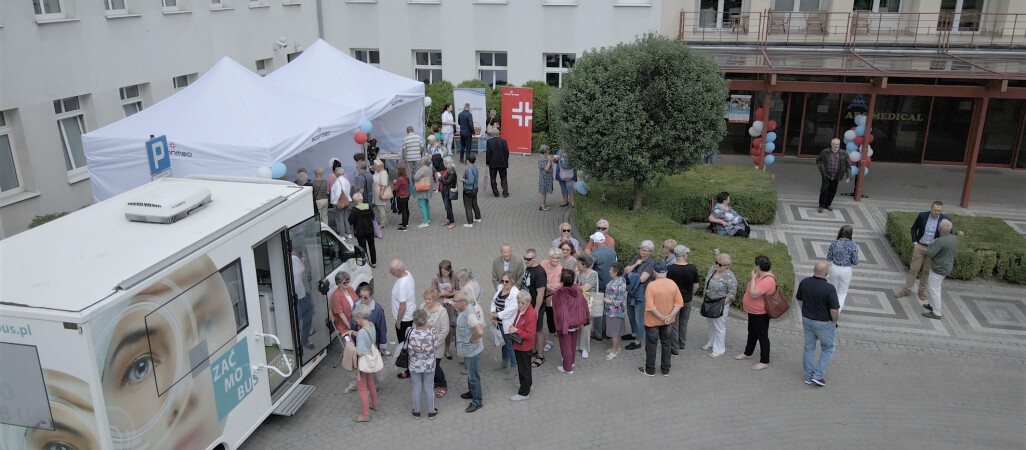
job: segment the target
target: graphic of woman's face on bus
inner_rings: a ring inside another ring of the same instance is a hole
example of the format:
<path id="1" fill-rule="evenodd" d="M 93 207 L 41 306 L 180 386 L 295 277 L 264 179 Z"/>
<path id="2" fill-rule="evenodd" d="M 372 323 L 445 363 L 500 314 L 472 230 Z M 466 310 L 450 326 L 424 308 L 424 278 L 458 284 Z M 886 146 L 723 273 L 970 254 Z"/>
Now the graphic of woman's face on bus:
<path id="1" fill-rule="evenodd" d="M 113 441 L 116 448 L 201 448 L 220 435 L 223 425 L 218 422 L 209 363 L 233 343 L 236 327 L 230 296 L 223 278 L 209 258 L 203 257 L 140 292 L 110 325 L 113 329 L 101 370 L 103 388 Z"/>
<path id="2" fill-rule="evenodd" d="M 63 372 L 44 368 L 43 375 L 45 380 L 54 430 L 29 428 L 25 433 L 25 448 L 35 450 L 99 450 L 93 404 L 88 384 L 83 380 Z"/>

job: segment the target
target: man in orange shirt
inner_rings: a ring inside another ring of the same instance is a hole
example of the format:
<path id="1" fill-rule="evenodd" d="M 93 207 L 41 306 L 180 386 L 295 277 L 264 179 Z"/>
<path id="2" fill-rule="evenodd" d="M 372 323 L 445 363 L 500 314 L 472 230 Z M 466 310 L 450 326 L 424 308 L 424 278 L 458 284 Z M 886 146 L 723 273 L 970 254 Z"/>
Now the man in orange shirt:
<path id="1" fill-rule="evenodd" d="M 644 321 L 646 336 L 645 343 L 646 361 L 645 366 L 637 369 L 643 374 L 649 376 L 655 376 L 655 368 L 656 346 L 658 342 L 661 347 L 661 371 L 664 376 L 669 376 L 671 364 L 671 325 L 675 322 L 677 314 L 684 304 L 682 295 L 675 282 L 667 278 L 668 265 L 661 261 L 654 264 L 655 279 L 648 284 L 645 293 L 646 300 Z"/>
<path id="2" fill-rule="evenodd" d="M 604 244 L 609 247 L 615 248 L 615 240 L 608 234 L 609 225 L 608 221 L 604 219 L 597 220 L 596 230 L 604 235 Z M 585 253 L 591 254 L 597 247 L 593 239 L 590 239 L 585 249 Z"/>

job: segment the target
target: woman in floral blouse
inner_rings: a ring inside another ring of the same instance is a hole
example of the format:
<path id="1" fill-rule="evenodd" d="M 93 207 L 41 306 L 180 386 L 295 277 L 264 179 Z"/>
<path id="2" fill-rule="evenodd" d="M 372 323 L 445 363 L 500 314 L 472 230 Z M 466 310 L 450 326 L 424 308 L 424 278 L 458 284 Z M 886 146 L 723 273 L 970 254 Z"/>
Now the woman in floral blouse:
<path id="1" fill-rule="evenodd" d="M 434 405 L 433 381 L 436 361 L 435 354 L 437 335 L 435 330 L 427 327 L 428 313 L 424 308 L 414 311 L 413 320 L 414 327 L 407 340 L 407 348 L 409 359 L 409 369 L 412 380 L 413 406 L 412 414 L 416 420 L 421 417 L 421 392 L 425 394 L 429 418 L 433 419 L 438 412 Z"/>
<path id="2" fill-rule="evenodd" d="M 852 242 L 853 228 L 849 225 L 844 225 L 839 231 L 836 239 L 829 247 L 827 254 L 827 259 L 831 264 L 829 280 L 836 290 L 839 306 L 839 312 L 843 309 L 851 280 L 853 267 L 859 263 L 857 245 Z"/>
<path id="3" fill-rule="evenodd" d="M 618 356 L 620 349 L 620 340 L 626 329 L 625 324 L 625 319 L 627 296 L 627 285 L 624 276 L 624 265 L 619 262 L 613 262 L 609 270 L 610 280 L 605 289 L 604 309 L 606 336 L 612 339 L 612 346 L 607 352 L 606 360 L 611 360 Z"/>

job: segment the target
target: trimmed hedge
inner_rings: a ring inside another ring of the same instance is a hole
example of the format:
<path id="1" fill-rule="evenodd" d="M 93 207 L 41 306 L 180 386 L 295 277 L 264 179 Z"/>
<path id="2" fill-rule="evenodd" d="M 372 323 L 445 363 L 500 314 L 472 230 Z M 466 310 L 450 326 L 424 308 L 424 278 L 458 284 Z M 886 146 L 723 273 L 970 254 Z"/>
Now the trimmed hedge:
<path id="1" fill-rule="evenodd" d="M 626 264 L 636 255 L 641 241 L 649 239 L 655 243 L 657 253 L 661 251 L 662 241 L 672 238 L 692 249 L 687 261 L 696 265 L 703 280 L 708 270 L 715 262 L 714 248 L 730 254 L 733 262 L 731 269 L 738 280 L 738 292 L 733 302 L 733 306 L 740 307 L 756 256 L 765 255 L 769 257 L 781 288 L 786 299 L 791 303 L 795 285 L 795 276 L 789 251 L 785 243 L 770 243 L 766 241 L 722 236 L 681 225 L 677 217 L 671 217 L 664 208 L 656 207 L 650 200 L 640 211 L 628 211 L 626 207 L 630 200 L 630 194 L 623 195 L 624 188 L 611 187 L 603 183 L 592 183 L 588 196 L 577 196 L 575 215 L 577 226 L 586 238 L 599 218 L 610 221 L 611 233 L 615 240 L 618 259 Z M 645 192 L 650 197 L 671 195 L 663 188 L 653 188 Z"/>
<path id="2" fill-rule="evenodd" d="M 966 280 L 977 278 L 996 278 L 1019 284 L 1026 284 L 1026 239 L 1003 220 L 991 217 L 985 217 L 950 215 L 955 232 L 962 231 L 964 235 L 958 237 L 958 248 L 950 278 Z M 905 265 L 910 263 L 914 246 L 909 231 L 919 212 L 905 212 L 893 211 L 887 214 L 886 235 Z"/>

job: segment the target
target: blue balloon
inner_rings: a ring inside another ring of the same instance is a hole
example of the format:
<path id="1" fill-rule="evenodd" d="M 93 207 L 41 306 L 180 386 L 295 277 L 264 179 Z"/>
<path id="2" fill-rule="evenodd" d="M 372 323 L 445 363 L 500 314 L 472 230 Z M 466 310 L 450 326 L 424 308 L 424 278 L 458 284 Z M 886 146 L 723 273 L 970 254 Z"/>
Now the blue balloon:
<path id="1" fill-rule="evenodd" d="M 765 144 L 765 151 L 768 153 L 772 153 L 775 149 L 775 144 L 772 142 L 770 142 Z"/>
<path id="2" fill-rule="evenodd" d="M 767 133 L 766 137 L 766 141 L 769 143 L 775 142 L 777 135 L 775 132 L 771 131 Z"/>
<path id="3" fill-rule="evenodd" d="M 865 127 L 864 125 L 860 125 L 856 127 L 855 131 L 857 136 L 864 136 L 866 131 Z"/>
<path id="4" fill-rule="evenodd" d="M 869 171 L 869 168 L 867 167 L 862 168 L 864 169 L 863 175 L 865 176 L 868 175 Z"/>
<path id="5" fill-rule="evenodd" d="M 275 163 L 271 166 L 272 178 L 276 179 L 285 176 L 287 170 L 286 166 L 282 163 L 278 162 L 279 163 Z"/>
<path id="6" fill-rule="evenodd" d="M 359 127 L 359 129 L 365 133 L 369 133 L 372 131 L 373 127 L 372 123 L 369 121 L 363 120 L 365 121 L 360 122 Z"/>
<path id="7" fill-rule="evenodd" d="M 765 158 L 765 164 L 768 165 L 773 164 L 773 163 L 775 160 L 775 156 L 773 155 L 766 155 Z M 766 145 L 772 145 L 772 143 L 768 144 Z"/>
<path id="8" fill-rule="evenodd" d="M 850 172 L 851 174 L 851 176 L 856 176 L 858 173 L 858 167 L 856 166 L 851 166 Z"/>
<path id="9" fill-rule="evenodd" d="M 866 121 L 866 116 L 861 114 L 854 116 L 854 121 L 857 127 L 858 126 L 864 126 L 864 125 Z"/>
<path id="10" fill-rule="evenodd" d="M 858 146 L 852 142 L 847 142 L 846 146 L 846 150 L 850 152 L 856 151 L 858 150 Z"/>

